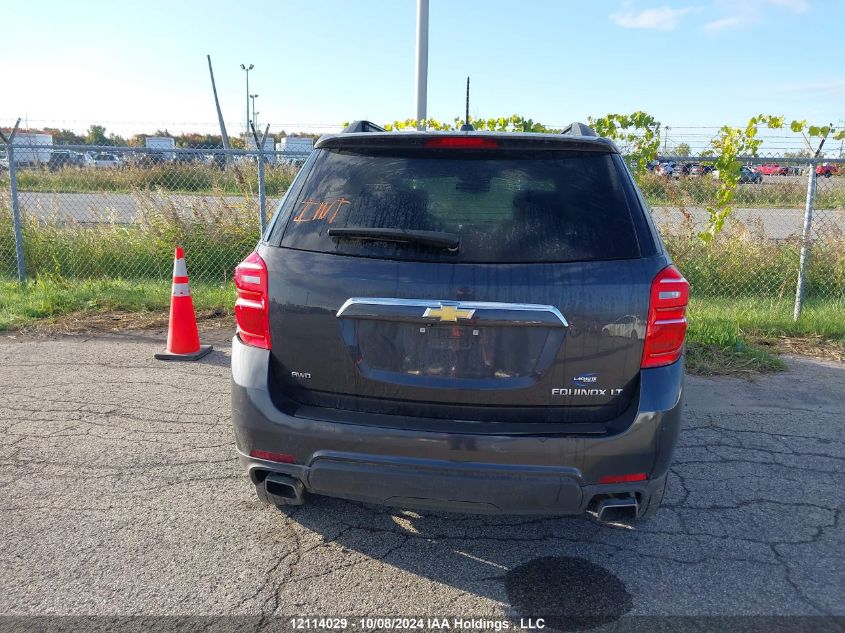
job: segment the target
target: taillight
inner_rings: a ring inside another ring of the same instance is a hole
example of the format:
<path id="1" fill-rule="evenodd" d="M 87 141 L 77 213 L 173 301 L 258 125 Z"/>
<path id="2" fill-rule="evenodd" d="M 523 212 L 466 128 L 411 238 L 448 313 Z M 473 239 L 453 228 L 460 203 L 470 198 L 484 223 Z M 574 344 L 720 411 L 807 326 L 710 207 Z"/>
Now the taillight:
<path id="1" fill-rule="evenodd" d="M 433 137 L 426 140 L 425 147 L 430 148 L 478 149 L 490 149 L 499 147 L 499 143 L 494 139 L 482 137 L 462 136 L 443 136 L 439 137 Z"/>
<path id="2" fill-rule="evenodd" d="M 651 287 L 648 319 L 641 368 L 666 366 L 675 362 L 681 357 L 687 327 L 686 308 L 689 297 L 689 284 L 678 269 L 670 265 L 659 272 L 653 281 Z"/>
<path id="3" fill-rule="evenodd" d="M 269 312 L 269 305 L 267 271 L 266 264 L 257 252 L 253 252 L 242 262 L 236 267 L 234 275 L 237 297 L 234 310 L 237 327 L 237 332 L 242 342 L 246 344 L 265 349 L 270 349 Z"/>

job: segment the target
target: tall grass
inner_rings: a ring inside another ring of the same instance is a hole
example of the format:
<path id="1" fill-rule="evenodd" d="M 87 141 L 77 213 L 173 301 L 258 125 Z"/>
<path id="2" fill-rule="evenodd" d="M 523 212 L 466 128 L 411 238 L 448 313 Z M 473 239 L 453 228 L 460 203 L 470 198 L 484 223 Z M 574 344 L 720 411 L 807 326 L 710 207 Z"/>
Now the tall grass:
<path id="1" fill-rule="evenodd" d="M 727 228 L 714 240 L 708 243 L 699 239 L 691 221 L 686 221 L 674 228 L 663 227 L 663 238 L 675 262 L 689 281 L 693 296 L 712 297 L 766 297 L 776 299 L 793 298 L 797 282 L 801 245 L 798 238 L 777 242 L 767 239 L 760 225 L 749 227 L 739 222 L 729 222 Z M 824 236 L 813 241 L 804 295 L 809 298 L 816 297 L 845 298 L 845 237 L 837 227 L 831 226 Z"/>
<path id="2" fill-rule="evenodd" d="M 637 177 L 638 184 L 649 204 L 656 206 L 706 206 L 715 202 L 719 184 L 718 180 L 708 175 L 673 179 L 648 172 Z M 806 199 L 807 187 L 806 177 L 776 177 L 759 184 L 738 184 L 735 194 L 734 207 L 771 208 L 803 208 Z M 832 209 L 845 207 L 845 177 L 818 178 L 814 206 L 818 209 Z"/>
<path id="3" fill-rule="evenodd" d="M 197 281 L 221 282 L 230 279 L 234 266 L 253 248 L 259 236 L 257 200 L 248 193 L 235 197 L 212 181 L 210 195 L 184 197 L 150 185 L 129 189 L 139 215 L 131 225 L 108 220 L 94 226 L 81 224 L 60 216 L 37 217 L 35 213 L 24 214 L 23 227 L 27 272 L 32 276 L 49 274 L 78 279 L 116 278 L 169 280 L 174 245 L 181 244 L 187 249 L 190 275 Z M 671 254 L 691 284 L 694 297 L 762 297 L 780 299 L 792 298 L 797 280 L 800 244 L 796 238 L 777 243 L 767 239 L 762 226 L 747 226 L 735 221 L 716 239 L 708 244 L 698 238 L 692 219 L 661 229 Z M 827 226 L 824 235 L 813 243 L 807 282 L 807 297 L 845 297 L 845 237 L 836 225 Z M 0 277 L 12 278 L 16 274 L 11 212 L 7 192 L 0 191 Z M 165 165 L 156 168 L 196 171 L 201 166 Z M 204 167 L 212 178 L 230 177 L 212 167 Z M 133 170 L 113 172 L 110 177 L 127 179 Z M 703 182 L 706 178 L 690 179 Z"/>
<path id="4" fill-rule="evenodd" d="M 23 327 L 40 320 L 75 313 L 82 313 L 87 317 L 106 312 L 130 312 L 134 317 L 155 316 L 165 316 L 170 300 L 170 286 L 160 281 L 111 279 L 85 280 L 69 279 L 47 274 L 38 276 L 22 285 L 14 281 L 0 281 L 0 331 Z M 193 303 L 198 312 L 213 312 L 217 314 L 231 314 L 235 295 L 232 282 L 218 283 L 192 282 Z"/>
<path id="5" fill-rule="evenodd" d="M 213 196 L 185 200 L 162 191 L 134 190 L 131 194 L 140 213 L 135 223 L 127 225 L 116 222 L 105 222 L 92 226 L 57 217 L 40 219 L 28 214 L 22 222 L 26 270 L 29 276 L 52 275 L 71 279 L 170 279 L 174 245 L 183 245 L 188 255 L 189 272 L 193 280 L 221 282 L 230 279 L 235 265 L 252 250 L 259 237 L 257 200 L 249 198 L 230 199 L 217 190 Z M 0 277 L 13 277 L 16 273 L 13 229 L 10 205 L 0 198 Z"/>
<path id="6" fill-rule="evenodd" d="M 845 342 L 845 297 L 826 299 L 809 299 L 805 304 L 801 319 L 797 322 L 793 320 L 793 299 L 782 299 L 754 297 L 739 298 L 727 297 L 702 297 L 692 296 L 688 310 L 689 330 L 690 339 L 698 342 L 723 346 L 732 345 L 749 337 L 786 337 L 812 334 L 834 341 Z"/>

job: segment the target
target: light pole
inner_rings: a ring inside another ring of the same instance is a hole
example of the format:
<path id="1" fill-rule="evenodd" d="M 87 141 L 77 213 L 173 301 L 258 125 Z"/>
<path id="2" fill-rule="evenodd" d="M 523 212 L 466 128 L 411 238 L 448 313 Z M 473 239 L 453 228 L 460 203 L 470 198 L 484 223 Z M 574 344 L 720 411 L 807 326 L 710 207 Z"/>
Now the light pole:
<path id="1" fill-rule="evenodd" d="M 249 97 L 249 72 L 254 68 L 253 64 L 246 65 L 241 63 L 240 68 L 245 71 L 246 75 L 246 93 L 247 97 L 246 104 L 246 130 L 245 134 L 248 135 L 250 127 L 250 118 L 249 114 L 250 110 Z"/>
<path id="2" fill-rule="evenodd" d="M 255 100 L 260 95 L 256 94 L 249 95 L 252 102 L 252 122 L 254 126 L 258 129 L 259 127 L 257 118 L 257 114 L 255 108 Z"/>
<path id="3" fill-rule="evenodd" d="M 415 80 L 416 111 L 415 115 L 418 122 L 427 118 L 427 90 L 428 56 L 429 6 L 429 0 L 417 0 L 417 27 L 416 50 L 416 75 Z M 424 129 L 425 125 L 418 123 L 418 129 Z"/>

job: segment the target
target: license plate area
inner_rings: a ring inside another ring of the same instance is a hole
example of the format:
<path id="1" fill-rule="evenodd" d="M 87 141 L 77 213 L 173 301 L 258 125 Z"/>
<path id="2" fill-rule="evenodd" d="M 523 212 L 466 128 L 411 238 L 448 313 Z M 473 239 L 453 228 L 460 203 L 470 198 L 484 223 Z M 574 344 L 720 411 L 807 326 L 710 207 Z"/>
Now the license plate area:
<path id="1" fill-rule="evenodd" d="M 435 350 L 445 350 L 457 352 L 471 349 L 475 346 L 481 344 L 482 336 L 482 331 L 477 327 L 438 325 L 424 327 L 419 328 L 420 335 L 424 337 L 429 348 Z"/>
<path id="2" fill-rule="evenodd" d="M 516 389 L 530 387 L 543 378 L 564 342 L 568 323 L 554 307 L 541 305 L 372 298 L 350 298 L 337 312 L 342 335 L 354 358 L 359 372 L 365 378 L 398 386 L 452 389 Z"/>
<path id="3" fill-rule="evenodd" d="M 533 328 L 494 326 L 484 328 L 473 325 L 439 324 L 425 324 L 379 320 L 357 319 L 353 327 L 353 335 L 360 358 L 359 367 L 365 374 L 378 375 L 383 379 L 390 373 L 401 374 L 407 377 L 427 377 L 460 380 L 500 381 L 517 378 L 535 379 L 548 363 L 549 355 L 563 342 L 554 330 L 540 327 Z"/>

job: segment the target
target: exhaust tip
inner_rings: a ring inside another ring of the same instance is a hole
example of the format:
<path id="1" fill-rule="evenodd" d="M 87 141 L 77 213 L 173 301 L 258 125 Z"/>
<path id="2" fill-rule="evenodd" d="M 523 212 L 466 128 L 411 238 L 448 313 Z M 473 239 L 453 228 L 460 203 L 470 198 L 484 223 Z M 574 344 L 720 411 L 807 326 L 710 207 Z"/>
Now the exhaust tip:
<path id="1" fill-rule="evenodd" d="M 286 475 L 274 473 L 269 473 L 264 480 L 264 489 L 269 500 L 277 505 L 302 505 L 304 502 L 304 495 L 305 491 L 303 483 L 299 480 L 293 477 Z"/>
<path id="2" fill-rule="evenodd" d="M 634 521 L 638 515 L 638 503 L 635 497 L 631 496 L 622 498 L 607 498 L 599 501 L 596 507 L 596 512 L 598 520 L 609 523 Z"/>

